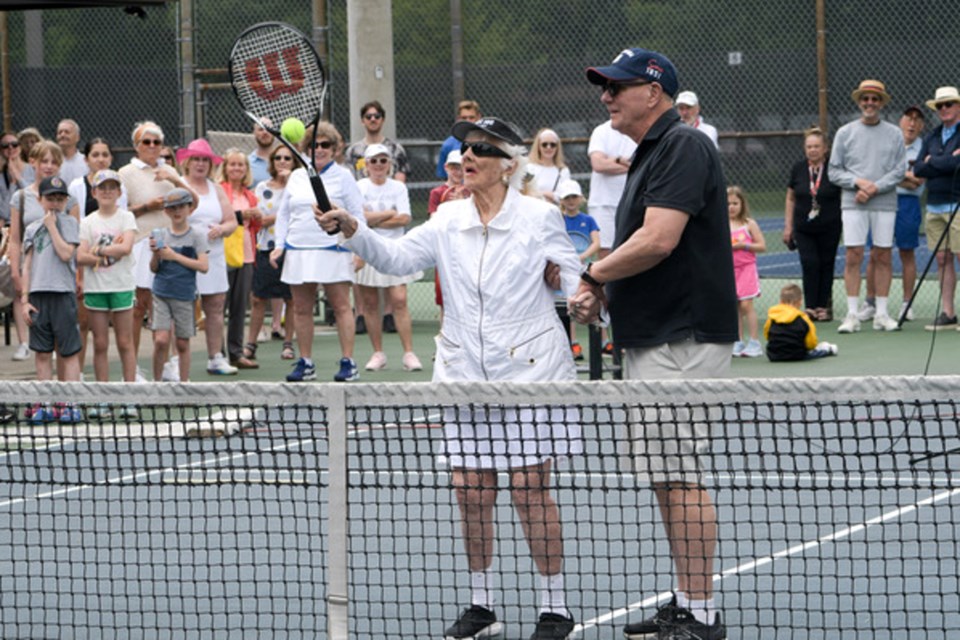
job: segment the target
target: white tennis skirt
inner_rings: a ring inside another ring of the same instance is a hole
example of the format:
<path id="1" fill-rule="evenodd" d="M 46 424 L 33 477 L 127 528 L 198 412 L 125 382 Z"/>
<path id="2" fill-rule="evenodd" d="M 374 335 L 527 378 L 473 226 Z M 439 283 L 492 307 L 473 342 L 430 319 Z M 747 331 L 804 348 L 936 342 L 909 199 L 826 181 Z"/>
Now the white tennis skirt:
<path id="1" fill-rule="evenodd" d="M 208 271 L 205 273 L 197 273 L 197 289 L 200 295 L 213 295 L 227 292 L 229 288 L 225 255 L 222 244 L 220 244 L 219 249 L 213 247 L 208 254 Z"/>
<path id="2" fill-rule="evenodd" d="M 310 283 L 329 284 L 354 281 L 353 253 L 347 252 L 318 249 L 286 249 L 284 256 L 283 270 L 281 276 L 282 282 L 292 285 L 296 285 Z"/>
<path id="3" fill-rule="evenodd" d="M 362 286 L 378 288 L 384 288 L 394 286 L 405 285 L 418 280 L 423 276 L 423 272 L 421 271 L 409 275 L 399 276 L 384 274 L 378 271 L 369 264 L 365 264 L 356 274 L 356 283 Z"/>
<path id="4" fill-rule="evenodd" d="M 505 470 L 542 464 L 548 460 L 582 454 L 583 449 L 579 411 L 576 407 L 491 407 L 487 408 L 449 407 L 444 410 L 444 439 L 441 458 L 452 468 L 487 469 Z"/>
<path id="5" fill-rule="evenodd" d="M 150 269 L 150 265 L 152 253 L 149 247 L 149 235 L 134 244 L 132 251 L 132 255 L 134 260 L 134 265 L 135 287 L 145 289 L 152 289 L 155 274 Z"/>

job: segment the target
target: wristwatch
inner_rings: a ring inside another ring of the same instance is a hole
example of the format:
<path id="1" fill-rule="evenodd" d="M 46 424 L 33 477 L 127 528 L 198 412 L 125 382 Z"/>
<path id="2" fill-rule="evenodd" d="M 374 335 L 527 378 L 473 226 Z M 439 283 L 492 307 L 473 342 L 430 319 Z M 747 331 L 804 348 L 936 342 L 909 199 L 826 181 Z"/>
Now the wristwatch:
<path id="1" fill-rule="evenodd" d="M 604 284 L 597 280 L 589 273 L 593 263 L 590 263 L 584 271 L 580 275 L 580 279 L 592 286 L 602 288 Z"/>

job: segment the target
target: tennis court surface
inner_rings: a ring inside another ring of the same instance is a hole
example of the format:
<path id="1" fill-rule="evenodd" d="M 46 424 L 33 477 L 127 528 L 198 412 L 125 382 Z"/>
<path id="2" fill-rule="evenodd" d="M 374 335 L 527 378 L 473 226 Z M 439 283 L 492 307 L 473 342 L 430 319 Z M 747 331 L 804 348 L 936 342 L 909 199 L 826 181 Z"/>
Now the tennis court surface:
<path id="1" fill-rule="evenodd" d="M 673 574 L 657 506 L 647 482 L 626 470 L 630 437 L 643 438 L 641 426 L 708 420 L 714 433 L 712 448 L 700 461 L 721 522 L 714 585 L 730 638 L 945 638 L 960 626 L 960 438 L 957 431 L 959 377 L 889 377 L 656 383 L 275 385 L 260 383 L 161 385 L 0 383 L 0 400 L 19 410 L 20 418 L 0 429 L 0 636 L 7 638 L 439 638 L 471 598 L 457 506 L 442 448 L 444 409 L 467 406 L 491 418 L 514 406 L 533 421 L 532 407 L 551 407 L 582 428 L 582 452 L 558 464 L 552 483 L 563 521 L 567 602 L 578 623 L 574 638 L 620 638 L 622 624 L 645 617 L 670 597 Z M 506 639 L 527 638 L 533 631 L 539 605 L 536 570 L 506 490 L 497 499 L 496 600 Z M 51 397 L 87 409 L 107 402 L 116 417 L 37 425 L 22 417 L 25 408 Z M 119 418 L 121 407 L 136 405 L 139 418 Z"/>

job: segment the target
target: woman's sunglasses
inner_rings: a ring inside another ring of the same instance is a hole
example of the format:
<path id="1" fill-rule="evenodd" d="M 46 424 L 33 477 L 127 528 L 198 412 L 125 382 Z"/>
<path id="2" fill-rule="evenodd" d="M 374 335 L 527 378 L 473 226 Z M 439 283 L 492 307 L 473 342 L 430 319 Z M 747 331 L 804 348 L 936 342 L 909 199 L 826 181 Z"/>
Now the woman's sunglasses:
<path id="1" fill-rule="evenodd" d="M 15 141 L 14 142 L 10 142 L 0 143 L 0 149 L 5 150 L 11 148 L 18 148 L 20 145 L 20 143 Z"/>
<path id="2" fill-rule="evenodd" d="M 507 159 L 511 159 L 510 155 L 498 147 L 486 142 L 468 142 L 464 141 L 461 145 L 461 154 L 464 155 L 470 150 L 475 157 L 497 157 Z"/>

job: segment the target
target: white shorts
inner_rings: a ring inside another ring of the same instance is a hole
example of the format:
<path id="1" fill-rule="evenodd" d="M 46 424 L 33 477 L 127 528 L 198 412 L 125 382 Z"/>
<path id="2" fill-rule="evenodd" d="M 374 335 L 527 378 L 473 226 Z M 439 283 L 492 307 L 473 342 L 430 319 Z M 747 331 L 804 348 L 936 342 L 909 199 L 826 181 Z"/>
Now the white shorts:
<path id="1" fill-rule="evenodd" d="M 893 245 L 896 216 L 896 211 L 865 210 L 859 209 L 851 210 L 843 209 L 842 214 L 843 238 L 845 247 L 862 247 L 866 245 L 868 234 L 872 235 L 871 240 L 873 246 L 884 248 L 889 248 Z"/>
<path id="2" fill-rule="evenodd" d="M 629 432 L 630 450 L 625 469 L 654 484 L 678 483 L 688 485 L 702 485 L 702 456 L 709 450 L 712 424 L 722 419 L 722 407 L 715 405 L 697 405 L 695 401 L 688 407 L 648 405 L 631 406 L 629 413 Z M 696 343 L 693 338 L 646 349 L 626 349 L 622 365 L 624 379 L 638 379 L 655 380 L 712 378 L 725 377 L 730 369 L 729 344 Z"/>
<path id="3" fill-rule="evenodd" d="M 208 271 L 205 273 L 197 273 L 197 290 L 200 295 L 213 295 L 227 292 L 229 288 L 229 284 L 227 276 L 227 268 L 225 254 L 222 243 L 218 247 L 214 246 L 208 254 Z"/>
<path id="4" fill-rule="evenodd" d="M 423 271 L 412 274 L 403 276 L 398 276 L 381 273 L 368 264 L 364 264 L 362 268 L 356 272 L 356 283 L 361 286 L 377 288 L 385 288 L 393 286 L 404 285 L 417 281 L 423 276 Z"/>
<path id="5" fill-rule="evenodd" d="M 138 288 L 152 290 L 153 283 L 155 275 L 150 269 L 150 262 L 152 257 L 152 253 L 149 247 L 149 243 L 150 235 L 133 244 L 132 255 L 134 262 L 134 268 L 135 286 Z"/>
<path id="6" fill-rule="evenodd" d="M 287 249 L 285 253 L 281 281 L 289 285 L 298 285 L 308 283 L 329 284 L 354 281 L 354 266 L 352 253 L 332 250 L 312 249 Z"/>
<path id="7" fill-rule="evenodd" d="M 600 245 L 602 249 L 612 249 L 615 236 L 615 230 L 616 206 L 588 205 L 588 211 L 589 215 L 594 218 L 599 227 L 600 237 Z"/>

